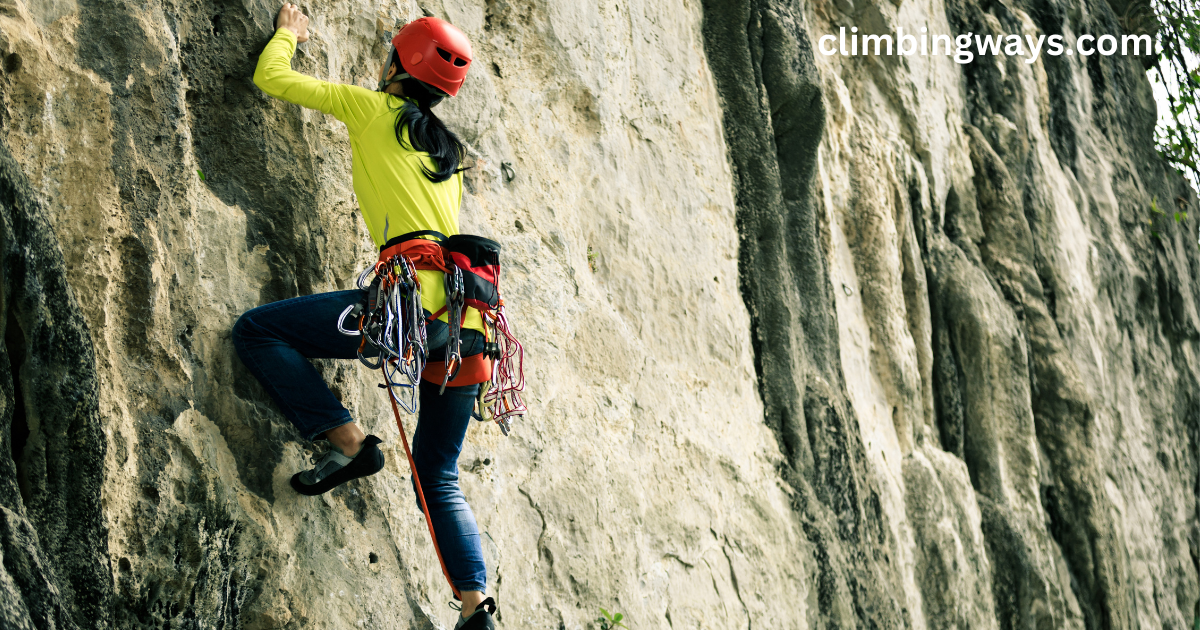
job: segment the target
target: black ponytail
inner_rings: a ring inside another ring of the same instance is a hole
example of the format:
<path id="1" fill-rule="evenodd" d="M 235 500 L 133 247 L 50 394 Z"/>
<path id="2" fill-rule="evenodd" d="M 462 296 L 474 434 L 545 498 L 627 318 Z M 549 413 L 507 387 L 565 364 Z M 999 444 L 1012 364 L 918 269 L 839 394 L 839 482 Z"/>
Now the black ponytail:
<path id="1" fill-rule="evenodd" d="M 429 180 L 435 183 L 445 182 L 453 175 L 466 169 L 459 167 L 465 156 L 465 146 L 432 111 L 432 107 L 439 103 L 445 95 L 435 91 L 422 82 L 410 77 L 399 81 L 405 96 L 411 98 L 415 103 L 404 101 L 396 111 L 395 133 L 398 142 L 406 148 L 427 152 L 437 168 L 433 171 L 423 165 L 422 169 Z M 405 142 L 402 131 L 407 126 L 410 144 Z M 397 63 L 398 73 L 405 73 L 404 69 Z"/>

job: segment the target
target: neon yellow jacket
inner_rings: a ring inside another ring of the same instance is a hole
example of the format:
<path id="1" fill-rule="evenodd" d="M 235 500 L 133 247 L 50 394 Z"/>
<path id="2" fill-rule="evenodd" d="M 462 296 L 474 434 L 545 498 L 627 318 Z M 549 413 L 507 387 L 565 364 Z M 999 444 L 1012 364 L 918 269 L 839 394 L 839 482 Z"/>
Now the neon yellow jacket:
<path id="1" fill-rule="evenodd" d="M 353 187 L 367 228 L 377 248 L 395 236 L 419 230 L 435 230 L 448 236 L 459 233 L 458 215 L 463 191 L 462 173 L 457 173 L 442 183 L 433 183 L 423 174 L 422 165 L 436 171 L 436 166 L 426 153 L 413 150 L 397 142 L 394 126 L 397 111 L 408 99 L 351 85 L 326 82 L 291 70 L 291 60 L 297 44 L 296 34 L 281 27 L 262 51 L 254 76 L 254 83 L 268 95 L 331 115 L 346 124 L 351 142 Z M 434 314 L 446 304 L 442 272 L 422 270 L 417 272 L 421 281 L 423 307 Z M 463 327 L 483 331 L 482 318 L 475 309 L 467 307 Z M 408 143 L 408 130 L 404 127 L 403 136 Z M 439 317 L 447 321 L 447 313 Z"/>

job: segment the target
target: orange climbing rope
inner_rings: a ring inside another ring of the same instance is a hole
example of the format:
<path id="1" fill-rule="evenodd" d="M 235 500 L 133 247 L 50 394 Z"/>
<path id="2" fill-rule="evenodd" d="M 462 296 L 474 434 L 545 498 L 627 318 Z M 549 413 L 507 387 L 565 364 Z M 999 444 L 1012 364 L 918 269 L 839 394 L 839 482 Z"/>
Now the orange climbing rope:
<path id="1" fill-rule="evenodd" d="M 454 584 L 450 576 L 439 546 L 423 492 L 422 487 L 399 411 L 396 399 L 392 389 L 392 385 L 385 369 L 381 368 L 384 372 L 384 376 L 389 400 L 395 416 L 397 425 L 401 435 L 403 444 L 413 477 L 414 483 L 421 507 L 430 533 L 434 548 L 444 575 L 454 594 L 455 598 L 461 601 L 460 592 Z"/>

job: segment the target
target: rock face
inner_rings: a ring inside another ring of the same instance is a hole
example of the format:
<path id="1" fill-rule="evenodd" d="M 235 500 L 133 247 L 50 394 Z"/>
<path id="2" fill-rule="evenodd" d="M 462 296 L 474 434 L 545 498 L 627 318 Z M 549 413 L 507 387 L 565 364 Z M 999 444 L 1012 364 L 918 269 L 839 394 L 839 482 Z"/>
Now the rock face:
<path id="1" fill-rule="evenodd" d="M 462 228 L 503 242 L 510 317 L 527 346 L 530 414 L 507 439 L 491 426 L 473 426 L 460 462 L 461 481 L 481 525 L 500 627 L 593 629 L 601 607 L 622 612 L 631 628 L 1190 628 L 1200 600 L 1200 259 L 1196 196 L 1153 152 L 1154 101 L 1138 59 L 1125 57 L 982 57 L 962 66 L 946 56 L 822 56 L 817 38 L 845 26 L 876 34 L 928 27 L 932 33 L 1120 33 L 1129 8 L 1094 0 L 693 1 L 376 3 L 336 0 L 309 8 L 314 35 L 294 59 L 300 72 L 370 87 L 387 52 L 382 39 L 394 19 L 439 14 L 466 30 L 478 56 L 462 93 L 440 112 L 471 146 Z M 0 626 L 18 628 L 445 628 L 454 614 L 409 483 L 398 432 L 372 375 L 351 362 L 316 362 L 360 423 L 386 440 L 386 471 L 315 499 L 295 495 L 286 480 L 306 463 L 306 446 L 234 355 L 228 332 L 239 313 L 267 301 L 347 287 L 373 254 L 350 187 L 350 148 L 341 122 L 264 96 L 250 79 L 277 7 L 262 0 L 0 0 L 0 320 L 3 330 L 0 484 Z"/>

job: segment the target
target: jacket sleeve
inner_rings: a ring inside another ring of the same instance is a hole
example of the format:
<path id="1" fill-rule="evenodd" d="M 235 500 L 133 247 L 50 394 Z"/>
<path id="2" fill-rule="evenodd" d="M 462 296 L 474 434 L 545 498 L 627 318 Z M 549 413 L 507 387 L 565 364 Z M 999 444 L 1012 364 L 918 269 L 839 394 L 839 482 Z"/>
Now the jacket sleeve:
<path id="1" fill-rule="evenodd" d="M 261 53 L 253 79 L 255 84 L 270 96 L 331 115 L 346 124 L 351 134 L 356 135 L 369 121 L 369 112 L 376 93 L 357 86 L 327 82 L 294 71 L 291 67 L 291 60 L 296 48 L 296 35 L 288 29 L 280 28 Z"/>

